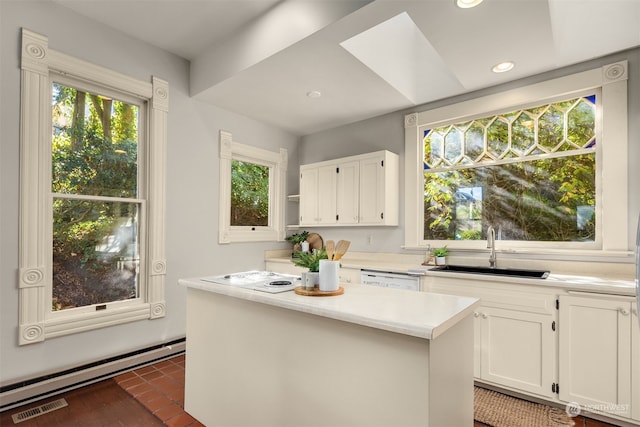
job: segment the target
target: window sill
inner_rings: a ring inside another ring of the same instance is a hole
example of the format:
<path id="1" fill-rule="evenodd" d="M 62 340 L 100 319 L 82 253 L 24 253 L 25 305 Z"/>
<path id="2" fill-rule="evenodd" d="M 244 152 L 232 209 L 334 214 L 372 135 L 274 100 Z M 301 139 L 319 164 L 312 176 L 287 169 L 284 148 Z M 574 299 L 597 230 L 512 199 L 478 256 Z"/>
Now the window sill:
<path id="1" fill-rule="evenodd" d="M 164 314 L 164 302 L 154 304 L 144 303 L 115 308 L 108 309 L 98 312 L 72 313 L 45 320 L 42 324 L 23 324 L 20 328 L 20 345 L 27 344 L 61 336 L 112 326 L 139 320 L 154 318 L 153 313 L 159 310 Z"/>
<path id="2" fill-rule="evenodd" d="M 500 248 L 500 243 L 498 240 L 497 245 L 496 253 L 504 259 L 528 259 L 562 261 L 581 261 L 611 263 L 634 263 L 634 252 L 629 250 L 625 251 L 607 251 L 603 250 L 544 248 Z M 465 257 L 474 256 L 483 257 L 488 251 L 483 243 L 482 248 L 454 247 L 448 246 L 450 251 L 454 255 Z M 428 246 L 402 246 L 402 249 L 413 251 L 427 251 L 435 245 Z M 443 241 L 441 246 L 448 245 L 448 241 Z"/>

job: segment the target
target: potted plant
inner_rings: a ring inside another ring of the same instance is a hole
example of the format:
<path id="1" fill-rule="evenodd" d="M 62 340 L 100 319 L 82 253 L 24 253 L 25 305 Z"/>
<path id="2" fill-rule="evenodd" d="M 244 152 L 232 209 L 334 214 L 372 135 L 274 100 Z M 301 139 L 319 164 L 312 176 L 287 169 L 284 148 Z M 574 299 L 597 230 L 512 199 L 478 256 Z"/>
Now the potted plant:
<path id="1" fill-rule="evenodd" d="M 303 251 L 302 243 L 307 241 L 307 236 L 308 238 L 309 232 L 307 231 L 301 231 L 303 232 L 293 234 L 287 237 L 286 239 L 294 244 L 293 249 L 293 256 L 297 256 L 297 252 Z M 308 252 L 308 246 L 307 249 Z"/>
<path id="2" fill-rule="evenodd" d="M 308 272 L 302 273 L 302 286 L 308 289 L 311 289 L 319 284 L 319 270 L 320 260 L 328 258 L 326 251 L 323 247 L 323 249 L 306 252 L 300 252 L 293 261 L 296 266 L 308 269 Z"/>
<path id="3" fill-rule="evenodd" d="M 445 265 L 446 263 L 446 257 L 449 253 L 449 252 L 446 246 L 443 247 L 434 249 L 432 254 L 436 257 L 435 258 L 436 265 Z"/>

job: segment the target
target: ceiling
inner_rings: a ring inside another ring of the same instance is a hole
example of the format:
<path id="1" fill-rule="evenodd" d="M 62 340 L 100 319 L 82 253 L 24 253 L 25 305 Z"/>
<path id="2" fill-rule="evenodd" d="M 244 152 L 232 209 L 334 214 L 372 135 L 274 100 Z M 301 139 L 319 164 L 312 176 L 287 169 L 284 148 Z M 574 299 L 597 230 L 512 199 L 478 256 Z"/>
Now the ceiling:
<path id="1" fill-rule="evenodd" d="M 460 9 L 450 0 L 66 0 L 50 0 L 90 18 L 189 60 L 191 64 L 190 91 L 195 98 L 276 126 L 298 135 L 303 135 L 525 77 L 640 45 L 640 0 L 485 0 L 473 9 Z M 506 60 L 515 61 L 515 68 L 507 73 L 494 74 L 491 66 Z M 321 96 L 309 97 L 308 92 L 320 92 Z"/>

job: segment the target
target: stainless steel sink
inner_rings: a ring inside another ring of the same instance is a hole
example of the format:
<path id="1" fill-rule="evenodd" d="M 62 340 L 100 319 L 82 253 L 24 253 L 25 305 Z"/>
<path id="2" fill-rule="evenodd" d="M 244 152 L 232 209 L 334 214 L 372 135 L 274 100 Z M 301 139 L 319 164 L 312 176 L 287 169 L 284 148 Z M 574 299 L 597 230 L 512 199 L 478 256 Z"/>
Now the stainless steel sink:
<path id="1" fill-rule="evenodd" d="M 515 269 L 503 268 L 496 268 L 477 266 L 444 265 L 446 266 L 443 266 L 431 268 L 430 271 L 462 273 L 476 274 L 505 276 L 525 278 L 529 278 L 546 279 L 551 272 L 542 270 Z"/>

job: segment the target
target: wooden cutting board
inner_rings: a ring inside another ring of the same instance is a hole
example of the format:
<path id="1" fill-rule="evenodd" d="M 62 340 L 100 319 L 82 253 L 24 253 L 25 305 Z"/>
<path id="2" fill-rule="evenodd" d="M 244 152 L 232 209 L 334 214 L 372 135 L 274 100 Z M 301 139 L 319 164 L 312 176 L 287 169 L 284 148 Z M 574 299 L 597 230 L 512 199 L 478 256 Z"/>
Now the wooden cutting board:
<path id="1" fill-rule="evenodd" d="M 310 233 L 307 237 L 307 239 L 306 239 L 309 243 L 309 248 L 310 250 L 315 249 L 319 250 L 323 248 L 324 247 L 324 243 L 322 238 L 319 234 L 315 233 Z"/>

